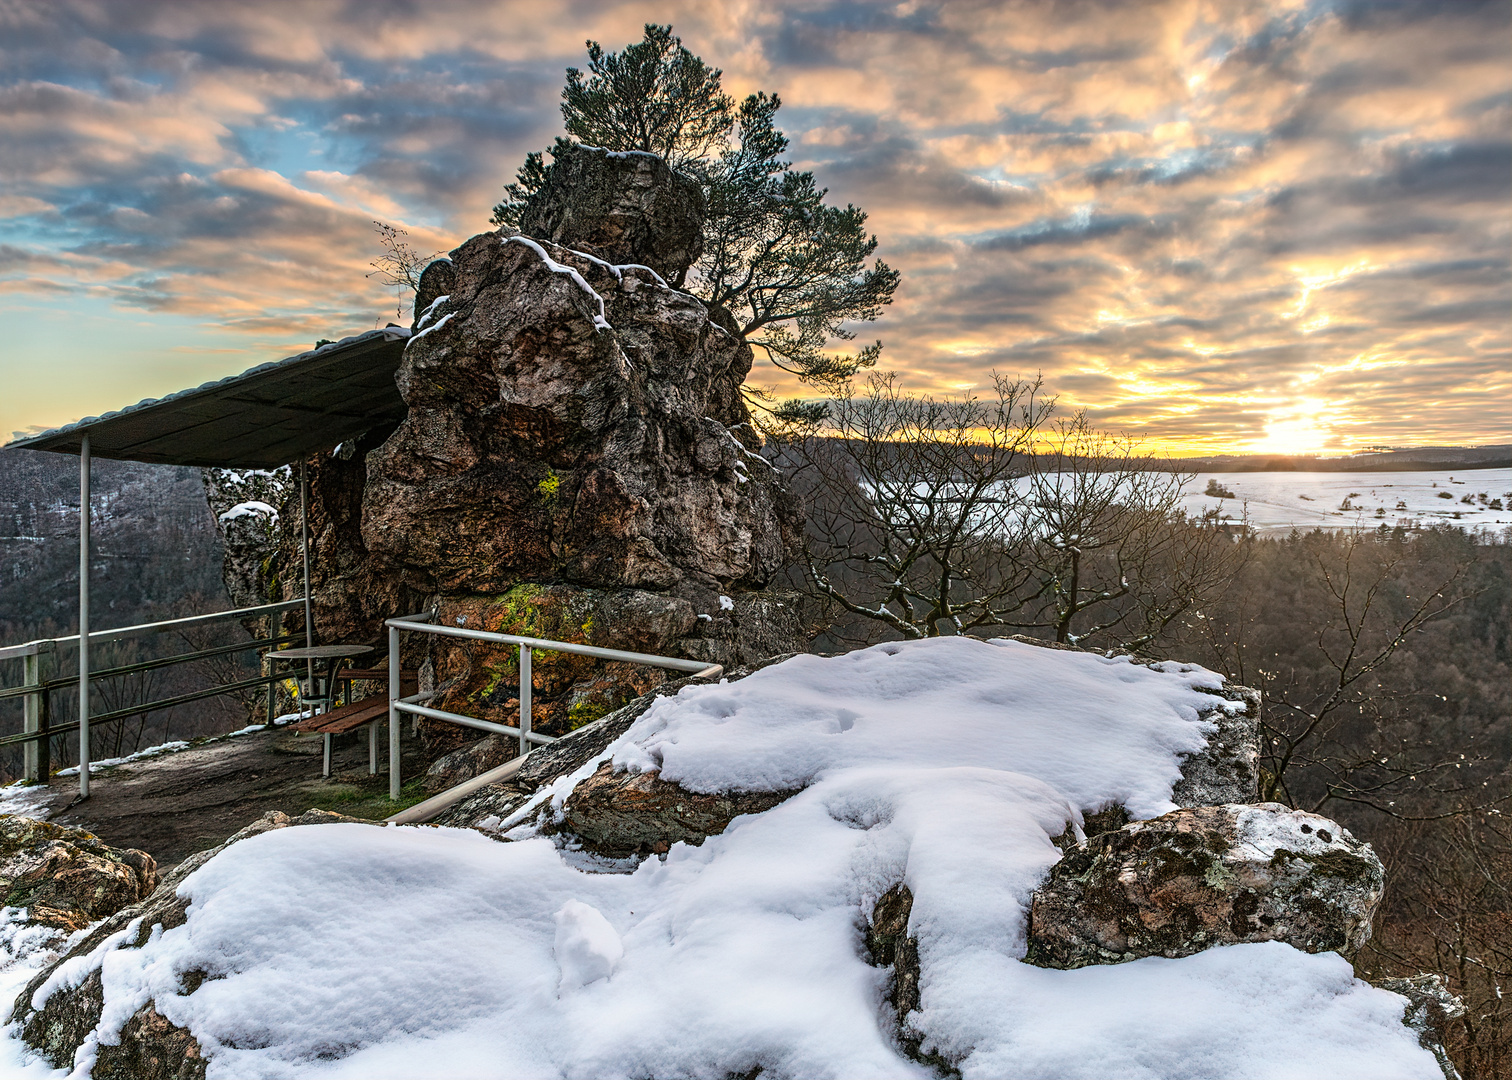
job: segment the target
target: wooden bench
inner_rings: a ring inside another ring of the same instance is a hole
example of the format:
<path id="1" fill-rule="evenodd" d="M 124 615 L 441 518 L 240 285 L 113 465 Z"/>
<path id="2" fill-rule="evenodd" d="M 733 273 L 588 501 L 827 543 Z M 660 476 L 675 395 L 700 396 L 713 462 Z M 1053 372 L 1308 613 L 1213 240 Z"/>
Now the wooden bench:
<path id="1" fill-rule="evenodd" d="M 368 681 L 381 682 L 386 689 L 390 672 L 385 668 L 348 668 L 337 671 L 334 681 L 338 684 L 345 682 L 347 686 L 347 695 L 351 693 L 351 683 L 359 681 Z M 418 687 L 418 674 L 416 670 L 400 669 L 400 696 L 408 696 L 414 694 Z"/>
<path id="2" fill-rule="evenodd" d="M 369 754 L 369 775 L 377 774 L 377 749 L 376 734 L 378 722 L 388 717 L 388 699 L 386 694 L 378 694 L 305 718 L 291 725 L 292 730 L 302 733 L 320 733 L 323 737 L 323 777 L 329 778 L 331 774 L 332 737 L 367 726 Z M 350 682 L 367 680 L 387 682 L 389 674 L 386 669 L 347 669 L 336 676 L 336 682 L 347 681 L 350 694 Z M 400 670 L 401 697 L 416 693 L 418 677 L 415 671 Z"/>

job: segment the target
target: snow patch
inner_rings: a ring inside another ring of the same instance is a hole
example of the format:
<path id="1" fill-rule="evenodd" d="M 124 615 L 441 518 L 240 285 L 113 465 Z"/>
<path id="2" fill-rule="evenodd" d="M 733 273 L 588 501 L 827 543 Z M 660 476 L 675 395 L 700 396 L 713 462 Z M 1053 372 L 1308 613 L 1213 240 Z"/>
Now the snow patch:
<path id="1" fill-rule="evenodd" d="M 1222 677 L 1205 670 L 960 637 L 883 645 L 837 657 L 799 656 L 729 684 L 691 686 L 658 701 L 600 755 L 496 825 L 509 844 L 471 830 L 338 824 L 276 830 L 234 844 L 183 881 L 188 920 L 137 949 L 119 948 L 125 933 L 58 970 L 46 992 L 101 970 L 107 1010 L 90 1046 L 113 1040 L 130 1008 L 145 1000 L 198 1038 L 215 1077 L 707 1076 L 926 1077 L 930 1071 L 899 1055 L 882 1002 L 890 974 L 868 965 L 858 929 L 884 891 L 903 880 L 915 894 L 910 926 L 920 948 L 922 1006 L 912 1019 L 925 1042 L 970 1077 L 1300 1076 L 1438 1078 L 1437 1064 L 1401 1023 L 1403 999 L 1354 980 L 1348 961 L 1268 942 L 1061 972 L 1022 963 L 1031 892 L 1060 854 L 1051 842 L 1084 808 L 1122 802 L 1139 818 L 1168 811 L 1181 755 L 1204 746 Z M 676 843 L 663 857 L 609 866 L 538 830 L 577 781 L 606 761 L 660 773 L 694 791 L 803 789 L 766 813 L 741 817 L 697 847 Z M 214 975 L 186 995 L 180 975 L 194 969 Z"/>
<path id="2" fill-rule="evenodd" d="M 421 339 L 432 332 L 441 328 L 455 316 L 456 312 L 449 312 L 433 324 L 414 334 L 410 337 L 409 342 L 411 344 Z"/>
<path id="3" fill-rule="evenodd" d="M 234 519 L 251 516 L 268 516 L 276 521 L 279 515 L 277 509 L 265 502 L 257 500 L 251 500 L 237 504 L 218 516 L 218 521 L 223 524 Z"/>

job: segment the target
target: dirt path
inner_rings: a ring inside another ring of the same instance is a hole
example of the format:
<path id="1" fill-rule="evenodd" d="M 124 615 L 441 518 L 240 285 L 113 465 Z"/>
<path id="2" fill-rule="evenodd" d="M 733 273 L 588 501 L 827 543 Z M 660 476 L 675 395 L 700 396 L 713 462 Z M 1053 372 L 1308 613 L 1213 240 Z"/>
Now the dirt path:
<path id="1" fill-rule="evenodd" d="M 88 830 L 114 846 L 147 850 L 164 871 L 194 852 L 213 847 L 270 809 L 296 815 L 312 807 L 359 817 L 379 820 L 422 798 L 417 782 L 424 769 L 409 738 L 404 738 L 404 776 L 410 780 L 399 804 L 389 802 L 385 744 L 379 744 L 380 773 L 370 777 L 365 733 L 336 738 L 331 779 L 321 779 L 322 738 L 278 729 L 213 741 L 181 751 L 93 772 L 90 798 L 77 804 L 77 777 L 53 777 L 51 794 L 42 802 L 49 820 Z"/>

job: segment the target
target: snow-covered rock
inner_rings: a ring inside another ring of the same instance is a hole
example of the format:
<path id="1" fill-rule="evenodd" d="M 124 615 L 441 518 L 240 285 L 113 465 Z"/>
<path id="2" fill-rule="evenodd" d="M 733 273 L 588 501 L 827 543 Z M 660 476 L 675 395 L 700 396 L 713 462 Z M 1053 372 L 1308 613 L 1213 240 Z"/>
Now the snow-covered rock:
<path id="1" fill-rule="evenodd" d="M 942 1067 L 970 1076 L 1439 1078 L 1437 1062 L 1402 1022 L 1405 999 L 1358 981 L 1345 958 L 1267 941 L 1060 971 L 1025 963 L 1032 896 L 1062 855 L 1052 841 L 1090 810 L 1118 805 L 1142 821 L 1173 812 L 1182 763 L 1219 730 L 1212 712 L 1233 706 L 1221 677 L 1198 668 L 958 638 L 884 645 L 834 658 L 801 655 L 733 682 L 695 685 L 649 700 L 606 745 L 564 739 L 549 778 L 489 824 L 502 843 L 475 829 L 356 826 L 272 830 L 240 840 L 157 894 L 171 896 L 181 919 L 110 921 L 35 982 L 17 1006 L 28 1040 L 61 1065 L 72 1055 L 36 1017 L 93 980 L 99 1007 L 73 1027 L 82 1063 L 118 1044 L 149 1009 L 192 1036 L 213 1077 L 460 1076 L 929 1076 Z M 611 860 L 584 850 L 566 824 L 573 791 L 607 764 L 615 774 L 651 775 L 691 793 L 796 792 L 763 812 L 738 816 L 699 844 L 673 843 L 665 855 Z"/>

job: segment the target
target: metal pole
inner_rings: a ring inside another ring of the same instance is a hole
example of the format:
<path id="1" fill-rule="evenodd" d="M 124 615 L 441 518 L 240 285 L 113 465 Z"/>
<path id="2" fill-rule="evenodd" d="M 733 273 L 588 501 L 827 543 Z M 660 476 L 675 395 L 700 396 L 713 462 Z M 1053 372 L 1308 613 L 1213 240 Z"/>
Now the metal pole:
<path id="1" fill-rule="evenodd" d="M 301 457 L 300 466 L 301 547 L 303 572 L 304 611 L 306 647 L 313 647 L 313 625 L 310 577 L 307 459 Z M 311 693 L 315 694 L 315 685 L 313 679 L 313 659 L 307 658 L 307 684 Z M 301 700 L 301 712 L 305 704 Z"/>
<path id="2" fill-rule="evenodd" d="M 389 663 L 389 678 L 388 743 L 390 779 L 389 790 L 391 802 L 399 800 L 401 783 L 399 715 L 394 703 L 400 698 L 401 682 L 399 629 L 391 625 L 388 629 Z"/>
<path id="3" fill-rule="evenodd" d="M 39 689 L 46 676 L 42 674 L 39 651 L 40 644 L 24 656 L 24 683 L 29 686 L 39 687 L 37 691 L 27 695 L 23 700 L 23 730 L 28 733 L 41 732 L 42 698 L 46 691 Z M 23 758 L 23 775 L 26 780 L 47 782 L 46 774 L 39 774 L 39 742 L 24 743 Z"/>
<path id="4" fill-rule="evenodd" d="M 80 520 L 79 543 L 80 574 L 79 591 L 79 642 L 78 657 L 79 679 L 79 778 L 80 798 L 87 798 L 89 794 L 90 732 L 89 651 L 90 599 L 89 589 L 90 575 L 90 519 L 91 515 L 90 466 L 90 442 L 88 434 L 81 435 L 80 455 Z"/>
<path id="5" fill-rule="evenodd" d="M 278 684 L 270 681 L 267 688 L 265 726 L 271 728 L 275 719 Z M 270 633 L 266 636 L 275 640 L 282 636 L 282 612 L 276 611 L 270 615 L 269 621 Z M 273 661 L 264 655 L 261 674 L 271 675 L 275 673 Z M 276 651 L 278 646 L 273 644 L 269 651 Z"/>
<path id="6" fill-rule="evenodd" d="M 519 739 L 520 753 L 522 757 L 529 752 L 528 735 L 531 729 L 532 707 L 532 655 L 530 646 L 520 645 L 519 672 L 520 683 L 519 704 L 520 713 L 519 722 Z"/>

